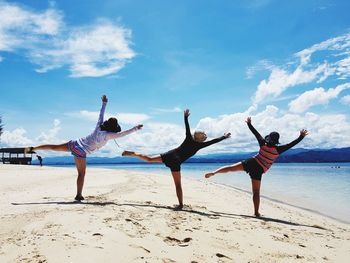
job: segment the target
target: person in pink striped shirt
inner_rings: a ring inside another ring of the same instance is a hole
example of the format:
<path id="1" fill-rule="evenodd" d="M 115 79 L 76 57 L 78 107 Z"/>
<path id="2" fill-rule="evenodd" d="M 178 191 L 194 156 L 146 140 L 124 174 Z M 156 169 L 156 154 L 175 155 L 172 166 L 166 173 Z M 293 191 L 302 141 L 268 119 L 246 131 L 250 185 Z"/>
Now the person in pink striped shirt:
<path id="1" fill-rule="evenodd" d="M 291 148 L 297 144 L 307 135 L 308 135 L 308 131 L 304 129 L 301 130 L 298 138 L 291 142 L 287 144 L 283 145 L 278 145 L 280 136 L 278 132 L 272 132 L 268 135 L 263 138 L 259 133 L 253 126 L 251 122 L 251 117 L 248 117 L 246 121 L 247 124 L 252 133 L 254 134 L 259 144 L 260 148 L 259 153 L 253 157 L 234 164 L 222 167 L 212 172 L 205 174 L 205 178 L 208 178 L 218 173 L 223 173 L 239 171 L 244 171 L 249 174 L 251 178 L 252 186 L 254 208 L 254 212 L 255 216 L 259 217 L 260 215 L 259 211 L 260 199 L 260 190 L 262 174 L 266 172 L 271 166 L 278 156 L 287 150 Z"/>
<path id="2" fill-rule="evenodd" d="M 104 146 L 109 140 L 119 138 L 127 135 L 141 129 L 143 125 L 138 125 L 130 129 L 125 131 L 121 131 L 121 128 L 118 123 L 117 119 L 112 117 L 105 121 L 104 120 L 104 114 L 106 106 L 108 99 L 104 94 L 101 99 L 102 101 L 102 106 L 100 111 L 98 120 L 95 128 L 93 132 L 89 135 L 85 137 L 75 140 L 71 140 L 68 142 L 61 144 L 47 144 L 34 147 L 29 147 L 25 149 L 25 152 L 30 152 L 40 150 L 47 150 L 69 152 L 74 156 L 75 164 L 78 172 L 77 185 L 77 193 L 75 200 L 79 201 L 84 200 L 82 193 L 84 183 L 84 179 L 86 170 L 86 155 L 90 154 Z"/>

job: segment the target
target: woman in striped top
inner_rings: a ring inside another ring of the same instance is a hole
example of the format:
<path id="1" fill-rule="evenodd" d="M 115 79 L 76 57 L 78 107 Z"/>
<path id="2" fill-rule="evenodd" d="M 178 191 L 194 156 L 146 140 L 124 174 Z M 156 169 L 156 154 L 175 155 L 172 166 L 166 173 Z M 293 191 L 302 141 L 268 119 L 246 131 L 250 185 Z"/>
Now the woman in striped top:
<path id="1" fill-rule="evenodd" d="M 298 138 L 291 142 L 287 144 L 283 145 L 279 145 L 279 133 L 273 132 L 263 138 L 251 123 L 251 119 L 249 116 L 246 121 L 247 125 L 258 141 L 260 148 L 259 153 L 255 156 L 238 163 L 231 165 L 222 167 L 212 172 L 206 174 L 205 177 L 208 178 L 218 173 L 222 173 L 238 171 L 244 171 L 250 175 L 252 184 L 253 199 L 255 214 L 258 218 L 260 215 L 259 211 L 260 197 L 260 190 L 262 174 L 266 172 L 271 166 L 278 156 L 287 150 L 291 148 L 297 144 L 307 135 L 308 135 L 308 131 L 304 129 L 301 130 Z"/>

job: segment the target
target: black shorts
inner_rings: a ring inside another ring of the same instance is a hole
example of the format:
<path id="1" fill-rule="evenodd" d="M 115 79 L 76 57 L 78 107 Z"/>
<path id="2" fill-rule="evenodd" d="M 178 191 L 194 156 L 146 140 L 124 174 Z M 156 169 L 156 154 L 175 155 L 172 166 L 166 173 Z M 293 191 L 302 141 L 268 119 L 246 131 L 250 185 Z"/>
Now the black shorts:
<path id="1" fill-rule="evenodd" d="M 182 163 L 179 157 L 176 152 L 177 151 L 172 150 L 165 153 L 161 154 L 161 158 L 163 163 L 173 171 L 176 172 L 181 170 L 181 163 Z"/>
<path id="2" fill-rule="evenodd" d="M 263 168 L 261 167 L 255 159 L 256 158 L 250 158 L 243 161 L 242 162 L 243 167 L 246 172 L 250 175 L 251 179 L 260 180 L 261 180 L 262 176 L 262 175 L 264 172 Z"/>

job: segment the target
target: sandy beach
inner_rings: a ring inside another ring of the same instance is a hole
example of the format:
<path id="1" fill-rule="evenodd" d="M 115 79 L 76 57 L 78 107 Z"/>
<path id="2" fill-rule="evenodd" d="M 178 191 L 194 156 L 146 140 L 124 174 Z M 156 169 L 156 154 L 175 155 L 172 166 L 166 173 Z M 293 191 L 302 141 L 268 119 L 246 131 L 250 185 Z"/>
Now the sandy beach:
<path id="1" fill-rule="evenodd" d="M 184 211 L 174 211 L 173 208 L 177 202 L 172 176 L 88 167 L 84 191 L 85 201 L 81 203 L 74 202 L 76 173 L 75 168 L 0 165 L 0 262 L 192 262 L 349 262 L 350 254 L 350 225 L 341 223 L 329 218 L 270 200 L 262 199 L 261 206 L 262 218 L 258 219 L 252 216 L 253 208 L 250 194 L 228 187 L 205 181 L 183 179 L 183 186 L 185 207 Z"/>

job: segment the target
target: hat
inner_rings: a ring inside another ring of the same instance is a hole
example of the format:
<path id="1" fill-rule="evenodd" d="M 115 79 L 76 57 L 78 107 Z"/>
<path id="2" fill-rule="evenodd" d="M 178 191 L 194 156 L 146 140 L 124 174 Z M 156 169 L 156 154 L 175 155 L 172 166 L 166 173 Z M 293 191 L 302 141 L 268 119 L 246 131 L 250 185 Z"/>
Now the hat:
<path id="1" fill-rule="evenodd" d="M 269 135 L 265 136 L 265 141 L 269 144 L 279 144 L 279 138 L 280 136 L 278 132 L 271 132 Z"/>

